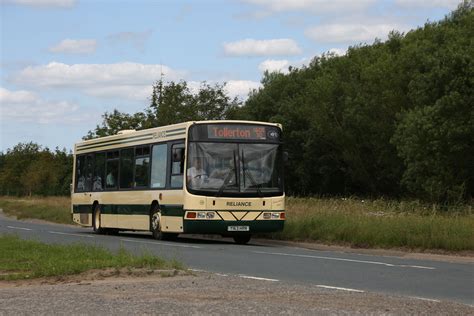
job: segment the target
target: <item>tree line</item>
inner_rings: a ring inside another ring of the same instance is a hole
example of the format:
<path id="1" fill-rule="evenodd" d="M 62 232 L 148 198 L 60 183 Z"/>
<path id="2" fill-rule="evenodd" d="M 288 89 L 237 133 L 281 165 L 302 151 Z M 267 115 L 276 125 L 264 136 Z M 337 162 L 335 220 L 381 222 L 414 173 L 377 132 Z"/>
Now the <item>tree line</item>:
<path id="1" fill-rule="evenodd" d="M 116 110 L 103 114 L 103 122 L 85 136 L 86 139 L 114 134 L 121 129 L 143 129 L 191 120 L 238 119 L 278 122 L 283 124 L 285 149 L 289 154 L 290 162 L 285 171 L 287 193 L 295 195 L 352 195 L 400 197 L 414 197 L 430 201 L 453 203 L 472 199 L 474 191 L 474 102 L 473 94 L 474 66 L 472 62 L 474 30 L 473 1 L 464 1 L 457 9 L 440 21 L 430 22 L 405 34 L 393 30 L 384 42 L 377 40 L 371 45 L 357 45 L 349 48 L 344 56 L 329 54 L 315 57 L 307 66 L 289 69 L 288 73 L 266 72 L 261 80 L 262 88 L 252 91 L 245 103 L 230 97 L 225 93 L 225 85 L 202 83 L 197 91 L 192 91 L 186 82 L 155 82 L 147 109 L 130 115 Z M 0 157 L 0 185 L 2 194 L 31 194 L 23 180 L 17 179 L 16 187 L 6 186 L 4 180 L 11 172 L 7 159 L 34 144 L 21 144 Z M 63 162 L 71 163 L 70 155 L 38 149 L 35 155 L 68 156 Z M 55 188 L 50 192 L 65 192 Z"/>
<path id="2" fill-rule="evenodd" d="M 69 194 L 72 181 L 73 158 L 71 152 L 57 148 L 53 151 L 48 148 L 42 148 L 39 144 L 31 143 L 21 143 L 10 149 L 5 153 L 0 153 L 0 195 L 30 196 L 35 195 L 65 195 Z"/>

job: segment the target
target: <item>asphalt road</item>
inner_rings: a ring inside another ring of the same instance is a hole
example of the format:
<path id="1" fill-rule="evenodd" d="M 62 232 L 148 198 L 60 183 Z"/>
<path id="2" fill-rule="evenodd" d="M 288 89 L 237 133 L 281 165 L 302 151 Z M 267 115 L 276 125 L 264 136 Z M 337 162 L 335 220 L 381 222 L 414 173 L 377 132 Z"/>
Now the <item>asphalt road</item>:
<path id="1" fill-rule="evenodd" d="M 284 281 L 299 284 L 309 284 L 323 288 L 331 288 L 342 291 L 369 292 L 412 297 L 422 300 L 453 301 L 474 306 L 474 263 L 454 263 L 437 261 L 408 259 L 396 257 L 325 251 L 311 250 L 293 247 L 270 245 L 257 241 L 244 246 L 235 244 L 231 241 L 181 237 L 176 241 L 156 241 L 151 238 L 151 234 L 137 233 L 121 233 L 115 236 L 94 234 L 91 228 L 86 228 L 55 224 L 47 224 L 15 220 L 0 216 L 0 233 L 14 233 L 26 239 L 31 239 L 49 243 L 70 243 L 81 242 L 100 245 L 113 250 L 117 249 L 122 245 L 129 250 L 137 253 L 146 250 L 163 257 L 176 259 L 186 264 L 190 269 L 199 270 L 260 280 L 266 282 L 275 282 Z"/>

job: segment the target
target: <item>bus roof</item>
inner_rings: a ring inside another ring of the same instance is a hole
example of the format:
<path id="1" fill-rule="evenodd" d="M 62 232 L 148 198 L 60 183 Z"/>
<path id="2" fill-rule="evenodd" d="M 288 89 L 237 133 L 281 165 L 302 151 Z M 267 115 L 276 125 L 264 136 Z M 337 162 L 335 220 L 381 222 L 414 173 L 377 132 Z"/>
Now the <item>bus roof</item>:
<path id="1" fill-rule="evenodd" d="M 228 120 L 210 120 L 208 121 L 190 121 L 181 123 L 158 127 L 140 130 L 136 131 L 132 130 L 119 131 L 118 134 L 86 140 L 76 143 L 74 147 L 74 153 L 84 153 L 102 150 L 109 150 L 128 146 L 132 146 L 154 142 L 163 141 L 176 140 L 181 139 L 186 137 L 187 128 L 194 124 L 217 124 L 230 123 L 253 124 L 276 126 L 281 128 L 281 124 L 277 123 L 273 123 L 256 121 Z"/>

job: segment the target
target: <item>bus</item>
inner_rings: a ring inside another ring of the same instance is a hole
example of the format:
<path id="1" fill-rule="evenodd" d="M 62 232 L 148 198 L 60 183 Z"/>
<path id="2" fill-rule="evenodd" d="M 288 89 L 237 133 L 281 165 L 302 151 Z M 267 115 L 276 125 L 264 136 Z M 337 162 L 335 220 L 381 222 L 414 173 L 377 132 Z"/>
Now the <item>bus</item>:
<path id="1" fill-rule="evenodd" d="M 142 130 L 122 130 L 115 135 L 82 141 L 75 144 L 71 206 L 72 219 L 77 224 L 90 227 L 97 233 L 107 233 L 123 231 L 149 231 L 155 239 L 171 239 L 180 234 L 216 234 L 233 238 L 237 244 L 248 244 L 252 234 L 282 231 L 285 220 L 285 200 L 283 172 L 282 128 L 280 124 L 251 121 L 220 120 L 188 122 Z"/>

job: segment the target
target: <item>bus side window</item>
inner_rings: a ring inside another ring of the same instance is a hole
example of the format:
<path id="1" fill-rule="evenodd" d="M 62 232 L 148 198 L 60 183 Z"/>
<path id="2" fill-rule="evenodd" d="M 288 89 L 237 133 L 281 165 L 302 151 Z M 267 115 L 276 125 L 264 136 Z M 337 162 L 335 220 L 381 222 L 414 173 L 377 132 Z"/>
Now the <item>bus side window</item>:
<path id="1" fill-rule="evenodd" d="M 166 184 L 166 178 L 167 158 L 167 154 L 168 144 L 160 144 L 158 145 L 154 145 L 152 151 L 151 175 L 151 188 L 165 188 Z"/>
<path id="2" fill-rule="evenodd" d="M 85 157 L 85 172 L 84 170 L 85 182 L 84 191 L 91 191 L 93 174 L 94 159 L 94 155 L 92 154 L 87 154 Z"/>
<path id="3" fill-rule="evenodd" d="M 171 151 L 172 160 L 171 165 L 171 188 L 182 188 L 183 186 L 184 163 L 184 157 L 185 151 L 184 144 L 173 144 Z"/>
<path id="4" fill-rule="evenodd" d="M 120 167 L 119 171 L 120 187 L 121 189 L 126 188 L 132 188 L 133 180 L 133 175 L 134 153 L 134 148 L 128 148 L 120 150 Z"/>
<path id="5" fill-rule="evenodd" d="M 75 182 L 76 180 L 75 187 L 75 191 L 77 192 L 81 192 L 85 191 L 85 180 L 86 182 L 85 175 L 85 156 L 83 155 L 81 156 L 77 156 L 76 161 L 76 169 Z"/>
<path id="6" fill-rule="evenodd" d="M 94 176 L 93 174 L 92 190 L 95 191 L 101 191 L 104 189 L 105 183 L 105 169 L 106 155 L 105 151 L 100 153 L 96 153 L 95 155 Z"/>
<path id="7" fill-rule="evenodd" d="M 148 179 L 149 174 L 150 152 L 150 146 L 139 147 L 135 148 L 135 169 L 134 176 L 135 174 L 134 182 L 134 186 L 141 188 L 147 187 L 149 182 Z"/>
<path id="8" fill-rule="evenodd" d="M 117 151 L 113 151 L 111 152 L 107 152 L 106 171 L 106 188 L 109 189 L 116 189 L 117 187 L 118 171 L 119 159 L 119 152 Z"/>

